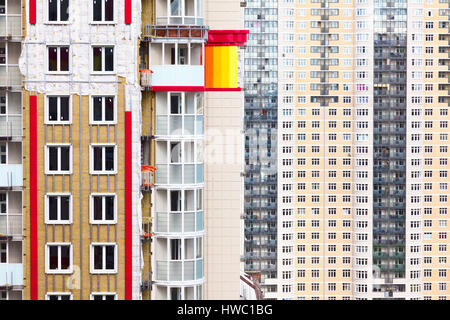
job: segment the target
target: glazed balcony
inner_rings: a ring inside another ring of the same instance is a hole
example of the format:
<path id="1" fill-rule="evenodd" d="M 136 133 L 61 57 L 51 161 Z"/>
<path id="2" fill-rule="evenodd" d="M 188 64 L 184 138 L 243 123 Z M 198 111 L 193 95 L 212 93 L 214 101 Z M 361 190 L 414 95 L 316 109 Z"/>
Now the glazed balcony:
<path id="1" fill-rule="evenodd" d="M 22 10 L 21 5 L 21 1 L 13 0 L 0 1 L 0 37 L 5 38 L 17 38 L 20 40 L 22 36 L 22 17 L 21 12 Z"/>
<path id="2" fill-rule="evenodd" d="M 151 87 L 156 91 L 158 90 L 172 88 L 173 91 L 178 91 L 173 88 L 188 87 L 190 88 L 195 87 L 203 88 L 205 84 L 205 71 L 202 59 L 202 55 L 204 56 L 204 43 L 192 43 L 188 44 L 184 43 L 162 42 L 164 43 L 151 43 L 149 46 L 148 62 L 142 63 L 141 80 L 141 84 L 144 88 Z"/>

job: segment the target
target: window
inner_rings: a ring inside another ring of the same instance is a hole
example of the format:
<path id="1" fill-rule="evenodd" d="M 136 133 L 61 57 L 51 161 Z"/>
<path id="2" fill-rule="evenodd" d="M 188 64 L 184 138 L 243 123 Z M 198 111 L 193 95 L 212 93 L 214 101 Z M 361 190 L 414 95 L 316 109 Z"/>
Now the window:
<path id="1" fill-rule="evenodd" d="M 117 295 L 114 293 L 92 293 L 91 296 L 91 300 L 115 300 L 117 299 Z"/>
<path id="2" fill-rule="evenodd" d="M 116 223 L 116 209 L 117 207 L 116 202 L 116 198 L 115 194 L 91 194 L 90 201 L 90 217 L 91 223 L 105 224 L 112 223 Z"/>
<path id="3" fill-rule="evenodd" d="M 93 0 L 92 3 L 92 12 L 93 14 L 92 19 L 94 23 L 103 22 L 114 22 L 114 0 Z"/>
<path id="4" fill-rule="evenodd" d="M 93 96 L 92 99 L 91 109 L 90 116 L 90 122 L 93 124 L 111 124 L 116 122 L 116 115 L 115 96 Z"/>
<path id="5" fill-rule="evenodd" d="M 46 147 L 45 162 L 46 174 L 72 174 L 72 146 L 69 144 L 64 144 L 60 145 L 54 144 L 47 144 Z"/>
<path id="6" fill-rule="evenodd" d="M 47 103 L 45 119 L 45 123 L 50 124 L 71 124 L 71 113 L 72 113 L 70 101 L 70 96 L 47 96 Z"/>
<path id="7" fill-rule="evenodd" d="M 68 21 L 69 15 L 69 0 L 48 0 L 48 21 L 51 22 L 64 22 Z"/>
<path id="8" fill-rule="evenodd" d="M 90 170 L 91 174 L 116 174 L 116 165 L 115 165 L 117 157 L 117 152 L 115 144 L 108 144 L 106 145 L 91 145 L 90 150 Z"/>
<path id="9" fill-rule="evenodd" d="M 72 294 L 70 293 L 47 293 L 46 296 L 46 300 L 72 300 Z"/>
<path id="10" fill-rule="evenodd" d="M 0 164 L 7 164 L 7 143 L 3 142 L 1 142 L 0 145 Z"/>
<path id="11" fill-rule="evenodd" d="M 46 246 L 46 273 L 72 273 L 72 266 L 73 254 L 72 245 L 69 243 L 48 243 Z"/>
<path id="12" fill-rule="evenodd" d="M 1 242 L 0 243 L 0 263 L 6 263 L 8 262 L 8 258 L 7 251 L 8 253 L 7 246 L 7 242 L 3 241 Z"/>
<path id="13" fill-rule="evenodd" d="M 91 245 L 91 273 L 115 273 L 117 272 L 116 268 L 117 264 L 117 245 L 108 243 L 109 244 L 103 243 L 95 243 Z"/>
<path id="14" fill-rule="evenodd" d="M 70 54 L 70 46 L 48 46 L 48 72 L 69 72 L 69 68 L 70 60 L 69 56 Z"/>
<path id="15" fill-rule="evenodd" d="M 93 46 L 92 49 L 93 57 L 93 61 L 92 59 L 93 64 L 92 68 L 93 72 L 114 72 L 114 46 Z"/>
<path id="16" fill-rule="evenodd" d="M 53 193 L 45 195 L 45 210 L 46 216 L 45 220 L 47 224 L 68 224 L 72 223 L 72 196 L 69 194 L 51 194 Z"/>

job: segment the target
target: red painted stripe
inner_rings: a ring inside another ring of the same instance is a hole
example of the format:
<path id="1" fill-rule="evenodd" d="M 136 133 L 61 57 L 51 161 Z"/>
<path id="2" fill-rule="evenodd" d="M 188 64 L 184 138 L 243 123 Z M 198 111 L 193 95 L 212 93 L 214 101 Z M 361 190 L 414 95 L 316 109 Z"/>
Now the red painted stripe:
<path id="1" fill-rule="evenodd" d="M 125 300 L 132 300 L 132 207 L 133 209 L 132 200 L 132 111 L 126 111 L 125 114 L 125 186 L 125 260 Z"/>
<path id="2" fill-rule="evenodd" d="M 131 24 L 132 22 L 132 0 L 125 0 L 125 24 Z"/>
<path id="3" fill-rule="evenodd" d="M 38 203 L 37 192 L 37 96 L 33 95 L 30 98 L 29 130 L 30 138 L 29 172 L 30 174 L 30 300 L 38 300 L 38 252 L 37 229 L 37 207 Z"/>
<path id="4" fill-rule="evenodd" d="M 151 87 L 153 91 L 204 91 L 205 89 L 205 87 L 201 86 L 153 86 Z"/>
<path id="5" fill-rule="evenodd" d="M 32 24 L 36 24 L 36 0 L 29 0 L 29 23 Z"/>

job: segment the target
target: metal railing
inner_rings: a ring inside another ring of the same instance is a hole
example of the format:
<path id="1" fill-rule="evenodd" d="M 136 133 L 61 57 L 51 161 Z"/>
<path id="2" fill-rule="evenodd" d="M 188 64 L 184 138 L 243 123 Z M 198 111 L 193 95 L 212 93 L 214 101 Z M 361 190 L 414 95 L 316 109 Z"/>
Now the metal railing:
<path id="1" fill-rule="evenodd" d="M 144 25 L 142 29 L 142 38 L 145 40 L 150 41 L 155 38 L 184 38 L 191 39 L 206 40 L 208 35 L 208 27 L 201 25 Z"/>

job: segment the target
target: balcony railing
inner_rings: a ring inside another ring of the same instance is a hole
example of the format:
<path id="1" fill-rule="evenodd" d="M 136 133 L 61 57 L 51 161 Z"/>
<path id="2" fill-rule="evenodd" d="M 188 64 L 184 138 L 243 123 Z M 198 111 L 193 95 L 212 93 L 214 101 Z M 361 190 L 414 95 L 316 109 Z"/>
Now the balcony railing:
<path id="1" fill-rule="evenodd" d="M 188 281 L 199 280 L 203 278 L 203 259 L 190 259 L 192 260 L 170 261 L 156 261 L 156 281 Z"/>
<path id="2" fill-rule="evenodd" d="M 0 214 L 0 237 L 3 236 L 11 237 L 15 238 L 18 237 L 18 238 L 22 237 L 23 233 L 23 229 L 22 222 L 23 224 L 22 214 Z"/>
<path id="3" fill-rule="evenodd" d="M 4 264 L 0 264 L 0 287 L 18 286 L 22 286 L 23 284 L 23 265 L 18 263 L 8 263 Z"/>
<path id="4" fill-rule="evenodd" d="M 22 136 L 22 118 L 21 114 L 16 116 L 0 116 L 0 138 L 17 138 Z"/>
<path id="5" fill-rule="evenodd" d="M 21 15 L 0 15 L 0 37 L 11 37 L 20 38 L 22 35 L 22 19 Z"/>
<path id="6" fill-rule="evenodd" d="M 171 165 L 163 164 L 157 164 L 156 179 L 155 184 L 194 184 L 203 183 L 203 164 L 169 164 Z"/>
<path id="7" fill-rule="evenodd" d="M 208 27 L 200 25 L 169 25 L 169 23 L 161 23 L 158 25 L 144 25 L 142 31 L 142 36 L 144 40 L 150 41 L 154 40 L 158 38 L 170 38 L 191 39 L 206 40 L 208 33 Z M 159 22 L 163 22 L 168 19 L 159 18 Z"/>
<path id="8" fill-rule="evenodd" d="M 21 87 L 22 83 L 22 77 L 18 66 L 6 66 L 2 65 L 4 66 L 0 66 L 0 88 L 5 87 Z"/>
<path id="9" fill-rule="evenodd" d="M 191 135 L 203 135 L 203 115 L 161 115 L 156 117 L 156 135 L 184 135 L 182 136 Z"/>
<path id="10" fill-rule="evenodd" d="M 155 65 L 150 67 L 153 71 L 151 82 L 152 87 L 165 86 L 177 86 L 204 87 L 204 65 Z"/>
<path id="11" fill-rule="evenodd" d="M 156 212 L 156 232 L 166 233 L 170 233 L 195 232 L 203 231 L 203 211 L 191 211 L 187 212 Z"/>
<path id="12" fill-rule="evenodd" d="M 16 187 L 18 188 L 23 186 L 23 181 L 22 164 L 11 164 L 7 165 L 0 165 L 0 188 L 6 188 L 11 189 Z"/>

